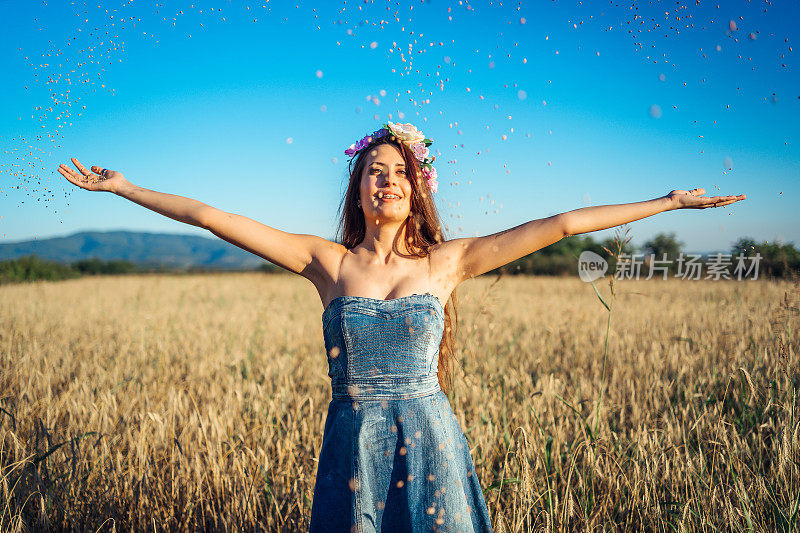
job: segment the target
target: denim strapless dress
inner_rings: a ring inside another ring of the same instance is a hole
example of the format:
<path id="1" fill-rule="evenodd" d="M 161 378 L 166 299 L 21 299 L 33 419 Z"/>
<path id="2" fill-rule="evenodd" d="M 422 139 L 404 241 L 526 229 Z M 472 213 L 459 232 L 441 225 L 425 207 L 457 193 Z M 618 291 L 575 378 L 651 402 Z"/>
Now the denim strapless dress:
<path id="1" fill-rule="evenodd" d="M 444 311 L 437 297 L 428 293 L 386 300 L 355 296 L 342 296 L 334 299 L 322 313 L 323 331 L 332 385 L 332 399 L 327 413 L 312 505 L 311 532 L 445 531 L 482 532 L 491 531 L 491 522 L 465 436 L 437 379 L 438 351 L 444 328 Z"/>

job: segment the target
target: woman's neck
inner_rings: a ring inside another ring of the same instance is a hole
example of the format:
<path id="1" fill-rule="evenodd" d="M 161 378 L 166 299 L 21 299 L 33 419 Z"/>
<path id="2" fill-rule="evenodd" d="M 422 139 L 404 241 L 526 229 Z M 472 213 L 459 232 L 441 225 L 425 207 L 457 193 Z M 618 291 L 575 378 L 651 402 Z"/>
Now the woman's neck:
<path id="1" fill-rule="evenodd" d="M 406 241 L 406 226 L 404 222 L 399 223 L 384 223 L 368 224 L 364 239 L 357 247 L 370 254 L 374 254 L 382 263 L 388 263 L 392 256 L 398 253 L 402 255 L 412 255 Z"/>

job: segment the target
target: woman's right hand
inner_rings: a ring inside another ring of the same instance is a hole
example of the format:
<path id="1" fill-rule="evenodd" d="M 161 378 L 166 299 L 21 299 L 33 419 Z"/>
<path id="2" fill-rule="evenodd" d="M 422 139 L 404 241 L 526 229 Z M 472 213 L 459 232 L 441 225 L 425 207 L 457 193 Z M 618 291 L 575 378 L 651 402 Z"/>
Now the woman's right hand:
<path id="1" fill-rule="evenodd" d="M 97 166 L 90 167 L 95 173 L 89 171 L 75 158 L 71 158 L 72 162 L 78 170 L 79 173 L 64 164 L 59 165 L 58 171 L 69 181 L 73 184 L 83 189 L 91 191 L 103 191 L 116 193 L 121 187 L 130 183 L 124 178 L 122 173 Z"/>

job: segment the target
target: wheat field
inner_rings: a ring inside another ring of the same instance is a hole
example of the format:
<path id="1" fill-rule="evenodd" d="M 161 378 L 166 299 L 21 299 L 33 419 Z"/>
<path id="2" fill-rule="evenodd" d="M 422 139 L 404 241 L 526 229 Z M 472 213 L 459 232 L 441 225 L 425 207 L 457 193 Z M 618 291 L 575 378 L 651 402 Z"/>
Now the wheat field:
<path id="1" fill-rule="evenodd" d="M 450 400 L 466 434 L 496 531 L 791 531 L 799 527 L 800 475 L 798 283 L 755 281 L 617 281 L 610 317 L 590 285 L 573 278 L 480 277 L 457 289 L 459 319 L 457 346 L 460 362 Z M 301 278 L 283 274 L 232 273 L 101 277 L 0 287 L 0 530 L 163 531 L 301 531 L 308 527 L 316 467 L 330 388 L 320 322 L 322 307 L 312 285 Z M 598 290 L 608 299 L 608 282 L 598 282 Z M 606 327 L 609 334 L 604 368 Z"/>

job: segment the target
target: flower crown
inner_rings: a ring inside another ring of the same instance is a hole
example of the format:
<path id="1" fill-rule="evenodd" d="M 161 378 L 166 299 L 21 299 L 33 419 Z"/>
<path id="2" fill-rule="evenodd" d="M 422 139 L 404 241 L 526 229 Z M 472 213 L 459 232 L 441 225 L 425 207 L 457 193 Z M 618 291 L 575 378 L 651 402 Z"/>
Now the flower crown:
<path id="1" fill-rule="evenodd" d="M 431 165 L 435 159 L 428 148 L 433 142 L 428 139 L 410 123 L 402 124 L 396 124 L 392 122 L 388 122 L 380 129 L 371 134 L 366 136 L 356 143 L 351 145 L 345 152 L 346 155 L 353 156 L 366 147 L 374 140 L 385 136 L 392 135 L 409 147 L 420 164 L 421 170 L 426 179 L 430 191 L 435 194 L 438 189 L 438 177 L 436 169 Z"/>

